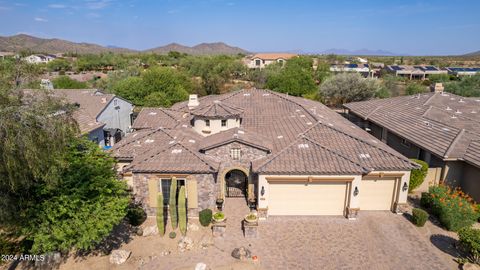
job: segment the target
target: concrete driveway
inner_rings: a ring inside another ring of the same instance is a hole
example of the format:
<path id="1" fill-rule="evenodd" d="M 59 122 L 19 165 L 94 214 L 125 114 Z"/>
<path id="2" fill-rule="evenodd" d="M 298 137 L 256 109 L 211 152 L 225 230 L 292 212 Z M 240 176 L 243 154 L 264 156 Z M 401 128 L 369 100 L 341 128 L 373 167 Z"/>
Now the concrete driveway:
<path id="1" fill-rule="evenodd" d="M 228 219 L 227 234 L 224 239 L 215 239 L 214 246 L 203 250 L 193 250 L 183 254 L 155 259 L 144 265 L 141 269 L 193 269 L 196 263 L 203 262 L 213 269 L 248 269 L 244 267 L 234 267 L 236 260 L 230 256 L 231 251 L 236 247 L 244 246 L 251 250 L 253 255 L 258 255 L 259 261 L 255 264 L 251 264 L 251 269 L 433 269 L 437 270 L 446 269 L 458 269 L 457 265 L 448 254 L 443 252 L 430 241 L 430 232 L 426 232 L 424 228 L 417 228 L 402 215 L 397 215 L 387 211 L 383 212 L 361 212 L 360 217 L 354 221 L 348 220 L 342 217 L 271 217 L 266 221 L 260 223 L 258 239 L 244 239 L 241 229 L 240 221 L 247 210 L 242 201 L 236 202 L 229 201 L 225 210 Z"/>

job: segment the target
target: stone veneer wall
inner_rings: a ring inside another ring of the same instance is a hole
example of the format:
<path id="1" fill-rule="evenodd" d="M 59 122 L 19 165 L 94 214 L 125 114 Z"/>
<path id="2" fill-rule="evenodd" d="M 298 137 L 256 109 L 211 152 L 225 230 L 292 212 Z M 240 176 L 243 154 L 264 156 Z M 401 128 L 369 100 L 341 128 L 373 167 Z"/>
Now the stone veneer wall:
<path id="1" fill-rule="evenodd" d="M 216 200 L 219 190 L 218 186 L 215 181 L 217 175 L 211 174 L 192 174 L 193 178 L 197 181 L 198 208 L 192 209 L 193 208 L 188 209 L 188 216 L 198 216 L 198 212 L 203 209 L 208 208 L 214 208 L 216 204 Z M 163 177 L 158 174 L 150 173 L 133 173 L 133 181 L 135 188 L 135 200 L 141 203 L 145 210 L 149 216 L 156 216 L 156 208 L 150 207 L 149 203 L 149 199 L 148 180 L 153 178 L 159 180 Z"/>
<path id="2" fill-rule="evenodd" d="M 257 148 L 251 147 L 241 143 L 235 142 L 224 145 L 205 151 L 206 155 L 211 157 L 219 162 L 227 162 L 232 161 L 235 163 L 250 164 L 251 161 L 264 157 L 268 154 L 264 151 Z M 230 154 L 230 148 L 240 148 L 241 152 L 241 158 L 238 160 L 232 160 Z"/>

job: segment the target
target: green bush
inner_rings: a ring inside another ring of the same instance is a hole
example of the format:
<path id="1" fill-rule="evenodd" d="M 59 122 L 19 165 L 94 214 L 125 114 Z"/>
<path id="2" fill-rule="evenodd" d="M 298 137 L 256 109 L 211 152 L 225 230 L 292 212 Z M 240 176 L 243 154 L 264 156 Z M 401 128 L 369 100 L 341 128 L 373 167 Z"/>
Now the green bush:
<path id="1" fill-rule="evenodd" d="M 156 217 L 157 225 L 159 232 L 160 236 L 163 236 L 165 233 L 165 226 L 164 213 L 163 196 L 161 192 L 158 194 L 157 201 L 157 215 Z"/>
<path id="2" fill-rule="evenodd" d="M 431 198 L 430 193 L 426 192 L 422 192 L 421 194 L 420 205 L 425 208 L 430 208 L 431 206 Z"/>
<path id="3" fill-rule="evenodd" d="M 409 185 L 409 192 L 411 192 L 418 187 L 423 183 L 428 172 L 429 167 L 427 163 L 421 160 L 414 159 L 410 159 L 414 162 L 422 166 L 420 167 L 422 168 L 412 170 L 411 173 Z"/>
<path id="4" fill-rule="evenodd" d="M 185 236 L 186 235 L 187 227 L 187 217 L 186 204 L 186 200 L 185 187 L 181 186 L 179 193 L 178 202 L 178 216 L 180 232 Z"/>
<path id="5" fill-rule="evenodd" d="M 478 220 L 479 214 L 476 210 L 477 206 L 471 197 L 464 193 L 458 188 L 452 189 L 444 185 L 439 185 L 437 186 L 430 187 L 429 192 L 431 199 L 431 210 L 433 215 L 437 216 L 441 224 L 451 231 L 458 231 L 465 227 L 469 227 Z"/>
<path id="6" fill-rule="evenodd" d="M 469 252 L 471 260 L 475 263 L 480 264 L 480 229 L 464 228 L 459 231 L 459 238 L 460 242 L 465 249 Z"/>
<path id="7" fill-rule="evenodd" d="M 174 239 L 176 238 L 176 233 L 174 232 L 170 232 L 169 234 L 169 238 Z"/>
<path id="8" fill-rule="evenodd" d="M 201 225 L 205 227 L 209 226 L 210 222 L 211 224 L 212 216 L 212 210 L 210 209 L 204 209 L 199 212 L 199 220 Z"/>
<path id="9" fill-rule="evenodd" d="M 429 216 L 427 212 L 423 210 L 418 208 L 414 208 L 412 211 L 413 217 L 413 222 L 416 226 L 421 227 L 423 227 L 426 222 L 427 221 Z"/>
<path id="10" fill-rule="evenodd" d="M 132 206 L 127 210 L 127 214 L 126 216 L 130 224 L 134 226 L 138 226 L 140 225 L 146 220 L 147 216 L 143 208 L 139 207 L 141 206 Z"/>
<path id="11" fill-rule="evenodd" d="M 178 224 L 177 215 L 177 208 L 176 197 L 177 185 L 177 181 L 176 177 L 172 177 L 171 183 L 170 190 L 169 207 L 170 217 L 172 228 L 174 231 L 176 229 Z"/>

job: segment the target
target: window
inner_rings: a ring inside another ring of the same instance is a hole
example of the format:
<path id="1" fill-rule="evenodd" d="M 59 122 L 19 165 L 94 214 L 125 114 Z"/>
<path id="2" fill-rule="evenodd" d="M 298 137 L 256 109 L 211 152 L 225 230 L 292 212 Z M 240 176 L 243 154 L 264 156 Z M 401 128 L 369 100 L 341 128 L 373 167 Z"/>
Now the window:
<path id="1" fill-rule="evenodd" d="M 221 120 L 221 125 L 222 127 L 226 127 L 227 125 L 227 120 Z"/>
<path id="2" fill-rule="evenodd" d="M 256 66 L 260 66 L 261 62 L 261 60 L 257 59 L 256 61 L 255 59 L 255 64 Z"/>
<path id="3" fill-rule="evenodd" d="M 409 148 L 411 147 L 410 141 L 409 143 L 406 139 L 402 139 L 401 144 L 406 147 Z"/>
<path id="4" fill-rule="evenodd" d="M 169 204 L 170 195 L 171 181 L 173 180 L 169 179 L 161 179 L 160 184 L 160 190 L 162 191 L 163 199 L 163 203 L 165 206 Z M 177 188 L 176 195 L 178 199 L 178 194 L 181 186 L 185 186 L 185 179 L 177 179 Z"/>
<path id="5" fill-rule="evenodd" d="M 205 124 L 208 128 L 210 125 L 210 120 L 206 119 L 208 120 L 205 120 Z"/>
<path id="6" fill-rule="evenodd" d="M 114 99 L 114 106 L 117 106 L 118 104 L 118 100 L 116 99 Z"/>
<path id="7" fill-rule="evenodd" d="M 240 159 L 241 155 L 241 151 L 240 148 L 232 148 L 230 151 L 230 155 L 232 159 L 236 160 Z"/>

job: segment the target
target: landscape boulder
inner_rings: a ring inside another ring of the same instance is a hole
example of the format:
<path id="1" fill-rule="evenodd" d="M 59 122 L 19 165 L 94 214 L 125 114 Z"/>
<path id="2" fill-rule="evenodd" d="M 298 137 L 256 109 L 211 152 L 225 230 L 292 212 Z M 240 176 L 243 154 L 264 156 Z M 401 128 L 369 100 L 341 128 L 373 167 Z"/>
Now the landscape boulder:
<path id="1" fill-rule="evenodd" d="M 184 252 L 193 248 L 193 240 L 191 238 L 187 237 L 183 237 L 179 240 L 178 244 L 178 248 L 180 252 Z"/>
<path id="2" fill-rule="evenodd" d="M 195 269 L 196 270 L 205 270 L 207 269 L 207 265 L 204 263 L 200 262 L 196 264 Z"/>
<path id="3" fill-rule="evenodd" d="M 123 250 L 113 250 L 111 253 L 110 257 L 109 259 L 110 263 L 119 265 L 125 263 L 131 254 L 131 251 Z"/>
<path id="4" fill-rule="evenodd" d="M 251 258 L 251 251 L 244 247 L 239 247 L 234 249 L 231 254 L 232 256 L 233 257 L 240 260 L 246 260 L 250 258 Z"/>

